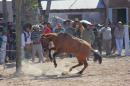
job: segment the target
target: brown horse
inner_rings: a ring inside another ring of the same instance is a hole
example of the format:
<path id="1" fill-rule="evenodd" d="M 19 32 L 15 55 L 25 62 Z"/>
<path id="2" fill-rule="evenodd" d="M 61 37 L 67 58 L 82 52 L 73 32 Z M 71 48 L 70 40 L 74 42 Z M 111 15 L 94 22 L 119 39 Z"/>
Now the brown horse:
<path id="1" fill-rule="evenodd" d="M 72 71 L 73 68 L 80 66 L 84 64 L 84 66 L 82 70 L 78 72 L 78 74 L 82 74 L 84 70 L 85 70 L 88 65 L 86 57 L 87 58 L 89 58 L 92 51 L 94 54 L 94 61 L 97 61 L 98 60 L 101 65 L 102 61 L 102 57 L 93 49 L 89 43 L 83 40 L 72 36 L 66 33 L 58 33 L 60 34 L 54 33 L 50 33 L 44 36 L 51 41 L 53 41 L 54 45 L 54 47 L 50 49 L 50 51 L 53 50 L 55 50 L 55 53 L 53 55 L 53 62 L 56 68 L 57 66 L 57 64 L 55 58 L 57 54 L 65 52 L 68 53 L 72 53 L 77 57 L 78 63 L 77 65 L 73 66 L 68 70 L 71 71 Z M 49 55 L 50 59 L 52 59 L 51 55 Z"/>

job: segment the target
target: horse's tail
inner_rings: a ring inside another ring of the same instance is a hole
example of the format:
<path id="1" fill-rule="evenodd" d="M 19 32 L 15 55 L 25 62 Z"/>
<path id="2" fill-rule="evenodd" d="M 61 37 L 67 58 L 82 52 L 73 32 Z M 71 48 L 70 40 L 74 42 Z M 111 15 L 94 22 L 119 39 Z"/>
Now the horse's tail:
<path id="1" fill-rule="evenodd" d="M 97 52 L 99 51 L 93 49 L 91 50 L 93 53 L 94 57 L 93 61 L 96 62 L 98 59 L 99 64 L 103 63 L 102 62 L 102 56 Z"/>

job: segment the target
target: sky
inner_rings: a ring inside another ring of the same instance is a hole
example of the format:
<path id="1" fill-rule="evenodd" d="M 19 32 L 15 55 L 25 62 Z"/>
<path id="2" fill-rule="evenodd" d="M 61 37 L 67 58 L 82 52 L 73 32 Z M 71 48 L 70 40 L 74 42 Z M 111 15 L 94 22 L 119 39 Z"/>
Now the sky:
<path id="1" fill-rule="evenodd" d="M 11 0 L 6 0 L 9 1 L 13 1 Z M 0 0 L 1 1 L 3 0 Z"/>

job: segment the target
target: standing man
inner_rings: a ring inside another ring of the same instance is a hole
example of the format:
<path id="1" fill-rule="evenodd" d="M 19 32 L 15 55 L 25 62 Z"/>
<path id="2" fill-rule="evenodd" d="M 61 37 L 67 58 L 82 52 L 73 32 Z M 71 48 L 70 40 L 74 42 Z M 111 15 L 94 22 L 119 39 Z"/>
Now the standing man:
<path id="1" fill-rule="evenodd" d="M 114 33 L 116 42 L 116 46 L 118 51 L 118 56 L 121 57 L 123 45 L 124 31 L 124 29 L 121 21 L 119 21 L 115 29 Z"/>
<path id="2" fill-rule="evenodd" d="M 70 20 L 66 20 L 65 22 L 64 20 L 64 24 L 65 32 L 73 36 L 75 35 L 75 30 L 72 26 L 72 21 Z"/>
<path id="3" fill-rule="evenodd" d="M 111 39 L 112 41 L 111 28 L 107 25 L 109 24 L 105 24 L 105 26 L 100 29 L 100 34 L 101 32 L 103 37 L 101 38 L 103 38 L 103 42 L 104 48 L 106 52 L 106 56 L 110 56 L 111 52 Z"/>
<path id="4" fill-rule="evenodd" d="M 7 38 L 7 33 L 3 31 L 1 36 L 2 40 L 2 43 L 0 49 L 0 64 L 4 64 L 5 62 L 6 54 L 6 50 Z"/>
<path id="5" fill-rule="evenodd" d="M 26 23 L 28 24 L 25 24 L 24 28 L 23 26 L 24 32 L 23 30 L 25 44 L 25 49 L 24 47 L 25 51 L 25 57 L 26 59 L 30 59 L 31 58 L 31 54 L 32 50 L 31 52 L 32 46 L 31 35 L 31 31 L 32 25 L 30 23 Z"/>
<path id="6" fill-rule="evenodd" d="M 32 59 L 33 63 L 35 59 L 35 54 L 38 53 L 39 58 L 39 62 L 42 63 L 44 62 L 43 55 L 43 51 L 41 43 L 41 39 L 42 31 L 40 31 L 40 27 L 36 25 L 31 28 L 33 28 L 33 32 L 31 34 L 31 39 L 33 44 L 32 47 Z"/>
<path id="7" fill-rule="evenodd" d="M 61 23 L 58 23 L 54 29 L 53 30 L 54 33 L 64 33 L 65 31 L 65 30 L 62 25 Z"/>

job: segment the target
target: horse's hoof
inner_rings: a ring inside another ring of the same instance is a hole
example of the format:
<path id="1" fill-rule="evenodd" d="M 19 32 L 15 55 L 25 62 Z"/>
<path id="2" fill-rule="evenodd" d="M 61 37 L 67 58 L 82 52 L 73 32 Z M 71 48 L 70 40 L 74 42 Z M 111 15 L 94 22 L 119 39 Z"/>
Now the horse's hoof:
<path id="1" fill-rule="evenodd" d="M 82 72 L 82 71 L 81 71 L 76 74 L 80 74 L 81 76 Z"/>
<path id="2" fill-rule="evenodd" d="M 71 70 L 73 69 L 69 69 L 69 72 L 73 71 Z"/>
<path id="3" fill-rule="evenodd" d="M 60 74 L 62 75 L 68 75 L 69 74 L 68 71 L 65 71 Z"/>
<path id="4" fill-rule="evenodd" d="M 57 65 L 57 63 L 55 66 L 56 69 Z"/>

